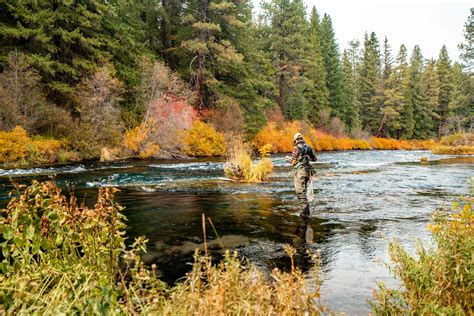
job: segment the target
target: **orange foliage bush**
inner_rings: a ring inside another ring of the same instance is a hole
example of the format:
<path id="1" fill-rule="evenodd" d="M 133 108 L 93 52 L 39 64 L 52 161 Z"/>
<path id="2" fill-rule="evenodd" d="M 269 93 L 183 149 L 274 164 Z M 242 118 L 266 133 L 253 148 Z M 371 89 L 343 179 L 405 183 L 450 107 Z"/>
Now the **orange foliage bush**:
<path id="1" fill-rule="evenodd" d="M 26 131 L 20 126 L 16 126 L 11 132 L 3 131 L 0 132 L 0 163 L 13 163 L 22 161 L 26 163 L 51 163 L 57 161 L 57 157 L 62 147 L 62 145 L 60 141 L 53 139 L 44 139 L 40 138 L 33 140 L 29 137 Z"/>
<path id="2" fill-rule="evenodd" d="M 261 147 L 266 144 L 272 144 L 271 153 L 287 153 L 292 151 L 293 147 L 293 135 L 300 131 L 308 144 L 318 151 L 349 150 L 368 150 L 372 149 L 389 150 L 400 150 L 429 149 L 433 148 L 436 144 L 433 140 L 401 140 L 372 137 L 368 140 L 360 139 L 351 139 L 346 137 L 338 138 L 334 136 L 312 128 L 303 122 L 294 121 L 284 123 L 279 129 L 277 124 L 273 122 L 269 122 L 254 138 L 253 143 L 257 148 Z"/>
<path id="3" fill-rule="evenodd" d="M 224 155 L 226 149 L 226 145 L 225 140 L 223 134 L 219 133 L 211 126 L 201 121 L 197 121 L 192 125 L 191 129 L 185 132 L 184 142 L 185 146 L 185 153 L 190 156 L 201 157 L 220 156 Z"/>

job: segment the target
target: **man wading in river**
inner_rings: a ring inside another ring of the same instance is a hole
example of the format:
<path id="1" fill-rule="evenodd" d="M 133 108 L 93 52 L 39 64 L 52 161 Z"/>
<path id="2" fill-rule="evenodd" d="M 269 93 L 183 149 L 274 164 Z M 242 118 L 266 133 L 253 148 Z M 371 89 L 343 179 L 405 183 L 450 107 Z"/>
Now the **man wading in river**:
<path id="1" fill-rule="evenodd" d="M 308 220 L 310 212 L 309 205 L 307 198 L 307 193 L 309 178 L 314 174 L 314 170 L 310 164 L 310 161 L 316 161 L 316 156 L 311 147 L 306 144 L 301 134 L 298 133 L 294 135 L 294 148 L 290 162 L 294 168 L 294 183 L 295 191 L 297 195 L 300 212 L 300 217 L 305 220 Z"/>

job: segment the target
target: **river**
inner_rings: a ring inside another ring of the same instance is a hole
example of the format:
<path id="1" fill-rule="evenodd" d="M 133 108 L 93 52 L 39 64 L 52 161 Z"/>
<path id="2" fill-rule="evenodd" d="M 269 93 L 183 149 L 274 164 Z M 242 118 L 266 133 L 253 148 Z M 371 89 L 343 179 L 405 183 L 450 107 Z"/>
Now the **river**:
<path id="1" fill-rule="evenodd" d="M 296 263 L 304 272 L 311 287 L 315 274 L 314 268 L 305 252 L 320 253 L 322 265 L 321 300 L 332 309 L 357 316 L 367 314 L 370 308 L 367 302 L 377 281 L 383 281 L 393 286 L 397 284 L 379 260 L 387 260 L 387 239 L 397 238 L 412 251 L 418 238 L 429 244 L 430 234 L 426 227 L 432 211 L 440 207 L 447 207 L 457 196 L 469 194 L 469 179 L 474 176 L 473 157 L 465 159 L 446 159 L 452 156 L 438 156 L 426 151 L 349 151 L 319 153 L 316 165 L 317 177 L 315 184 L 316 199 L 311 208 L 311 218 L 308 226 L 302 225 L 297 215 L 296 202 L 292 184 L 292 172 L 282 156 L 273 156 L 274 171 L 269 182 L 258 184 L 246 184 L 229 181 L 223 177 L 223 162 L 218 160 L 166 161 L 127 161 L 108 163 L 87 163 L 44 166 L 27 169 L 0 170 L 0 203 L 4 206 L 8 199 L 7 193 L 12 189 L 12 182 L 27 183 L 33 178 L 41 180 L 54 177 L 60 186 L 72 188 L 79 199 L 92 205 L 99 186 L 115 186 L 121 188 L 116 200 L 126 207 L 125 213 L 128 218 L 128 237 L 144 235 L 149 239 L 148 251 L 143 258 L 149 263 L 156 263 L 163 279 L 171 283 L 182 277 L 189 268 L 195 248 L 203 249 L 202 214 L 211 219 L 216 231 L 208 223 L 207 228 L 208 247 L 217 259 L 222 252 L 221 243 L 227 248 L 237 250 L 239 254 L 265 271 L 275 267 L 288 270 L 289 262 L 281 246 L 289 243 L 298 249 Z M 422 156 L 428 157 L 430 163 L 419 163 Z"/>

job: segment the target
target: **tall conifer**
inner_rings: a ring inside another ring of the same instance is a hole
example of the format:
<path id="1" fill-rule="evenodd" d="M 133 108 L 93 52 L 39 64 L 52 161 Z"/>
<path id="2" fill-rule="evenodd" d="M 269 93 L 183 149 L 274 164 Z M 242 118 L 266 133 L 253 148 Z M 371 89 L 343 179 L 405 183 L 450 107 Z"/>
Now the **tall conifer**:
<path id="1" fill-rule="evenodd" d="M 336 41 L 331 17 L 325 13 L 320 24 L 321 44 L 326 70 L 326 84 L 329 91 L 329 105 L 334 116 L 344 119 L 344 113 L 341 102 L 342 92 L 342 78 L 339 47 Z"/>
<path id="2" fill-rule="evenodd" d="M 379 44 L 375 33 L 371 33 L 371 35 L 365 35 L 364 46 L 364 53 L 363 60 L 360 71 L 360 91 L 361 113 L 363 127 L 375 135 L 378 132 L 380 117 L 378 105 L 379 103 L 377 99 L 380 81 L 380 59 Z"/>
<path id="3" fill-rule="evenodd" d="M 422 92 L 422 82 L 423 58 L 421 51 L 418 45 L 416 45 L 413 50 L 410 61 L 410 66 L 408 72 L 408 82 L 406 94 L 407 96 L 407 101 L 403 110 L 402 114 L 403 128 L 402 137 L 409 139 L 413 137 L 423 139 L 427 137 L 426 123 L 429 119 L 429 113 L 426 109 Z"/>
<path id="4" fill-rule="evenodd" d="M 439 117 L 438 122 L 438 137 L 445 132 L 445 128 L 447 124 L 447 120 L 449 115 L 449 105 L 451 101 L 452 88 L 451 67 L 451 61 L 448 54 L 447 49 L 445 45 L 443 45 L 442 49 L 441 49 L 437 63 L 437 72 L 440 84 L 439 88 L 439 92 L 438 101 L 439 105 L 437 111 Z"/>
<path id="5" fill-rule="evenodd" d="M 313 94 L 309 96 L 310 107 L 309 111 L 310 117 L 313 122 L 317 122 L 318 113 L 322 110 L 329 110 L 329 92 L 326 83 L 326 72 L 323 55 L 321 47 L 320 30 L 320 20 L 319 15 L 315 7 L 313 7 L 311 13 L 309 22 L 308 35 L 310 47 L 307 53 L 307 61 L 308 63 L 306 75 L 312 82 L 313 88 Z"/>

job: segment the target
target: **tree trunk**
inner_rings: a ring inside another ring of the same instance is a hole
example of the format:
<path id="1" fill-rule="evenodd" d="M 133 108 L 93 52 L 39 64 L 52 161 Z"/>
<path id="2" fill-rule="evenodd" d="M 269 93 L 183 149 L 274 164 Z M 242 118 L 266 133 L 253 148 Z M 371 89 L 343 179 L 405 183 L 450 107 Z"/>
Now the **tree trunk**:
<path id="1" fill-rule="evenodd" d="M 206 65 L 206 57 L 204 52 L 200 51 L 198 54 L 198 68 L 196 82 L 196 105 L 198 109 L 202 110 L 203 106 L 204 94 L 205 87 L 204 86 L 204 73 Z M 205 23 L 207 22 L 207 13 L 209 4 L 207 0 L 203 1 L 200 1 L 200 6 L 199 8 L 201 21 Z M 207 33 L 205 30 L 201 30 L 199 34 L 199 41 L 203 43 L 207 42 Z"/>

